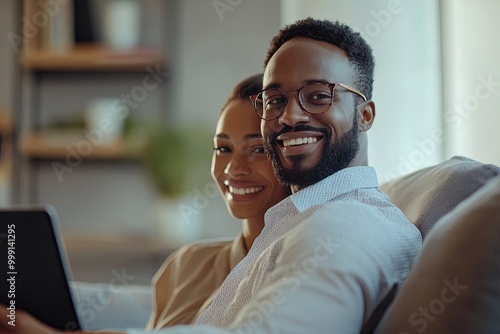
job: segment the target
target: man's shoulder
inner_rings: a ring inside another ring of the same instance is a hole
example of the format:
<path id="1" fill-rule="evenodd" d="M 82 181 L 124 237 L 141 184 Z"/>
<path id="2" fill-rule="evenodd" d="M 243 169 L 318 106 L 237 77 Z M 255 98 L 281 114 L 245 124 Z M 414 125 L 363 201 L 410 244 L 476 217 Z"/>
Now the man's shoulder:
<path id="1" fill-rule="evenodd" d="M 356 242 L 376 243 L 385 242 L 390 244 L 408 242 L 417 244 L 421 243 L 421 235 L 417 228 L 403 215 L 399 209 L 382 196 L 374 196 L 373 200 L 369 200 L 365 193 L 363 201 L 349 198 L 334 200 L 326 203 L 317 208 L 302 222 L 284 236 L 285 240 L 284 247 L 297 245 L 307 247 L 313 244 L 317 244 L 318 240 L 335 239 L 337 244 L 341 239 Z"/>

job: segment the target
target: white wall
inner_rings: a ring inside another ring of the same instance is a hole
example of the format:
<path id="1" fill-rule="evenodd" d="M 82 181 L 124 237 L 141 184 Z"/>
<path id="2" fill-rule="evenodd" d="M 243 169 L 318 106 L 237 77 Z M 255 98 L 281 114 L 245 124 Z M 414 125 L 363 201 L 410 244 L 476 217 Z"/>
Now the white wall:
<path id="1" fill-rule="evenodd" d="M 312 0 L 308 1 L 294 0 L 283 1 L 282 11 L 284 24 L 309 16 L 320 19 L 338 20 L 349 25 L 363 34 L 373 49 L 376 63 L 373 100 L 375 101 L 377 114 L 374 126 L 369 133 L 370 143 L 369 150 L 370 164 L 376 168 L 381 181 L 385 180 L 440 161 L 442 157 L 442 148 L 441 137 L 437 136 L 441 130 L 441 112 L 442 108 L 441 89 L 439 10 L 438 2 L 434 0 L 368 0 Z"/>
<path id="2" fill-rule="evenodd" d="M 263 60 L 271 38 L 276 34 L 280 26 L 280 0 L 254 0 L 250 1 L 238 0 L 184 0 L 179 2 L 179 9 L 178 44 L 176 48 L 178 62 L 172 72 L 175 88 L 178 93 L 176 99 L 178 112 L 182 121 L 203 123 L 210 129 L 214 129 L 221 108 L 234 85 L 247 76 L 263 71 Z M 216 10 L 215 4 L 226 5 Z"/>
<path id="3" fill-rule="evenodd" d="M 445 156 L 460 155 L 465 155 L 480 161 L 500 165 L 500 150 L 498 146 L 500 139 L 500 33 L 500 0 L 442 0 L 443 8 L 443 47 L 444 61 L 445 112 L 444 123 L 448 134 L 445 147 Z"/>

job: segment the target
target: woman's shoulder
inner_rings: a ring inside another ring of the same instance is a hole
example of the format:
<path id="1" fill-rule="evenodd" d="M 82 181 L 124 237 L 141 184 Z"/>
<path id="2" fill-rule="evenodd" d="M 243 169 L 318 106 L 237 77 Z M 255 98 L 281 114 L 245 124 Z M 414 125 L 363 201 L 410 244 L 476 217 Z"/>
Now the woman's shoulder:
<path id="1" fill-rule="evenodd" d="M 153 282 L 157 282 L 164 279 L 186 279 L 185 275 L 192 276 L 193 272 L 192 268 L 198 268 L 202 273 L 205 269 L 229 265 L 229 261 L 232 244 L 235 242 L 235 238 L 218 238 L 216 239 L 209 239 L 201 240 L 184 245 L 170 255 L 168 257 L 153 278 Z"/>
<path id="2" fill-rule="evenodd" d="M 235 239 L 234 237 L 230 238 L 219 238 L 205 239 L 192 242 L 182 246 L 176 251 L 171 255 L 179 257 L 185 256 L 191 256 L 201 254 L 205 256 L 209 256 L 211 254 L 215 254 L 227 248 L 230 248 Z"/>

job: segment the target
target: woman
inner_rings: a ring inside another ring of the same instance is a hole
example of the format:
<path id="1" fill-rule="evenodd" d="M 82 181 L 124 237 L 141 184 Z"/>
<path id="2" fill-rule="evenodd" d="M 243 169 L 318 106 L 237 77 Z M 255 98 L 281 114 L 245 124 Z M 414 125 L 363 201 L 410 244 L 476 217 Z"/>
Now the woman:
<path id="1" fill-rule="evenodd" d="M 279 184 L 275 177 L 270 163 L 265 155 L 260 132 L 260 119 L 256 114 L 248 97 L 259 92 L 262 86 L 262 73 L 247 78 L 236 86 L 221 111 L 214 136 L 214 150 L 211 171 L 214 180 L 217 184 L 231 215 L 242 220 L 242 230 L 234 240 L 228 241 L 190 244 L 181 248 L 167 259 L 153 279 L 154 295 L 153 312 L 147 327 L 150 330 L 178 324 L 188 324 L 194 322 L 198 314 L 208 306 L 218 288 L 232 269 L 245 256 L 264 226 L 264 212 L 290 194 L 290 190 Z"/>

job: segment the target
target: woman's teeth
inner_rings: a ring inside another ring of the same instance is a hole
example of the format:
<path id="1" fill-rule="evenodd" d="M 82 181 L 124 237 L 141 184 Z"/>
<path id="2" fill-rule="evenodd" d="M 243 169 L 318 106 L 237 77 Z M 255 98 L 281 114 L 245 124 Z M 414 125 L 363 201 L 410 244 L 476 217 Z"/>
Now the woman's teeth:
<path id="1" fill-rule="evenodd" d="M 264 188 L 262 187 L 255 187 L 241 188 L 237 188 L 229 186 L 229 192 L 233 194 L 236 194 L 241 195 L 254 193 L 259 192 Z"/>

